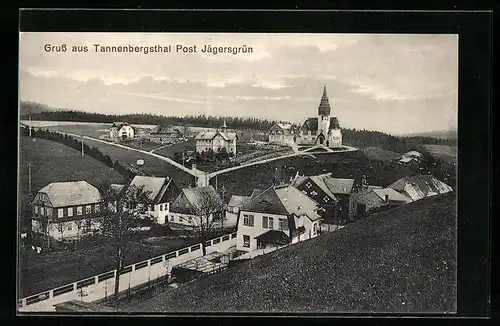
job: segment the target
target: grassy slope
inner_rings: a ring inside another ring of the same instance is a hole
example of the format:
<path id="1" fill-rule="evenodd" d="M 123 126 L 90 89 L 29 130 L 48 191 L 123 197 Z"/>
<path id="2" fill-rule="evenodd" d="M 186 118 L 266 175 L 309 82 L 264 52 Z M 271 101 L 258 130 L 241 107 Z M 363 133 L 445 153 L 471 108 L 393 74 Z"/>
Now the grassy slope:
<path id="1" fill-rule="evenodd" d="M 268 187 L 272 184 L 275 173 L 275 168 L 280 168 L 284 179 L 287 179 L 296 174 L 293 170 L 287 171 L 281 168 L 284 166 L 293 167 L 301 173 L 299 174 L 311 175 L 332 172 L 335 177 L 344 178 L 354 178 L 358 180 L 365 174 L 369 183 L 375 185 L 386 186 L 404 176 L 411 175 L 412 171 L 408 168 L 402 165 L 391 162 L 385 162 L 369 161 L 362 152 L 353 152 L 349 153 L 327 154 L 316 154 L 316 160 L 307 156 L 303 157 L 294 157 L 270 162 L 263 164 L 240 169 L 217 176 L 218 187 L 224 186 L 227 191 L 226 199 L 233 195 L 250 195 L 253 189 L 258 188 L 263 189 Z M 215 178 L 212 178 L 210 182 L 215 186 Z"/>
<path id="2" fill-rule="evenodd" d="M 446 161 L 456 161 L 458 153 L 457 154 L 458 149 L 456 146 L 440 145 L 423 145 L 423 146 L 430 154 L 434 156 L 442 159 Z"/>
<path id="3" fill-rule="evenodd" d="M 81 157 L 80 152 L 59 143 L 47 140 L 41 139 L 32 140 L 27 137 L 20 137 L 20 144 L 19 176 L 21 217 L 29 217 L 31 212 L 30 205 L 28 173 L 28 162 L 32 162 L 32 190 L 33 194 L 43 187 L 52 182 L 77 181 L 84 180 L 96 186 L 106 182 L 113 183 L 121 183 L 125 180 L 119 173 L 100 162 L 88 156 Z"/>
<path id="4" fill-rule="evenodd" d="M 363 149 L 363 152 L 367 157 L 368 158 L 372 160 L 379 160 L 384 161 L 397 160 L 401 158 L 403 156 L 400 154 L 395 152 L 389 151 L 379 147 L 367 147 Z"/>
<path id="5" fill-rule="evenodd" d="M 381 312 L 435 312 L 454 311 L 456 307 L 456 257 L 455 236 L 456 224 L 455 201 L 452 195 L 409 204 L 394 210 L 378 214 L 349 225 L 338 231 L 324 234 L 315 239 L 300 243 L 235 266 L 219 274 L 212 275 L 171 290 L 134 306 L 121 308 L 130 311 L 269 311 Z"/>

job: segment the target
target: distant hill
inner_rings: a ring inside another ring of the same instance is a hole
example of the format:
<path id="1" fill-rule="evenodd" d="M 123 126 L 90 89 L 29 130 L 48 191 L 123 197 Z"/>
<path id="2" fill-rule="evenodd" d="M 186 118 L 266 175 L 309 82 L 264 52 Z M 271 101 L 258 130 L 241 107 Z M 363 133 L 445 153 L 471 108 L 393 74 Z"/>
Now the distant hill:
<path id="1" fill-rule="evenodd" d="M 202 312 L 206 311 L 313 312 L 354 312 L 367 311 L 380 313 L 443 312 L 455 312 L 457 308 L 456 249 L 456 219 L 454 194 L 422 200 L 352 223 L 337 231 L 323 234 L 316 238 L 292 245 L 229 268 L 225 271 L 193 281 L 128 307 L 117 307 L 123 311 L 146 312 Z"/>
<path id="2" fill-rule="evenodd" d="M 41 113 L 42 112 L 53 111 L 54 109 L 44 104 L 28 101 L 22 101 L 20 104 L 20 113 L 21 117 L 28 117 L 29 114 L 36 115 Z"/>
<path id="3" fill-rule="evenodd" d="M 442 139 L 456 139 L 458 138 L 458 134 L 457 130 L 444 130 L 440 131 L 433 131 L 429 132 L 415 133 L 407 135 L 405 136 L 416 137 L 414 136 L 428 137 Z"/>

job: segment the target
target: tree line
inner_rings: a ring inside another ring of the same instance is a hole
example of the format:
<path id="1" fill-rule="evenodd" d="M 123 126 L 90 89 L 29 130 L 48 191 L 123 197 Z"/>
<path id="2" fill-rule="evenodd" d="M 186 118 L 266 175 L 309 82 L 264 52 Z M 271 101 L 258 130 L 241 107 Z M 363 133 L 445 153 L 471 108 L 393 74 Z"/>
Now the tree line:
<path id="1" fill-rule="evenodd" d="M 136 174 L 120 163 L 112 160 L 109 156 L 103 153 L 95 146 L 91 147 L 87 144 L 83 142 L 83 150 L 85 154 L 105 164 L 109 167 L 112 168 L 129 180 L 133 179 Z M 39 138 L 58 142 L 76 150 L 81 151 L 82 147 L 82 141 L 79 140 L 72 136 L 43 129 L 38 129 L 32 128 L 31 136 L 35 138 Z M 29 127 L 21 126 L 21 136 L 29 136 Z"/>

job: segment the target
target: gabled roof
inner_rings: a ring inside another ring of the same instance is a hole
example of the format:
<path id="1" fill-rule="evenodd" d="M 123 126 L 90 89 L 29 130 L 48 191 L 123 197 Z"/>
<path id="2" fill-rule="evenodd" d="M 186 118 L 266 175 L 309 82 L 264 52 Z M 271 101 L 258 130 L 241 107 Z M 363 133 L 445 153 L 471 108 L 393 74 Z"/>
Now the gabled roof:
<path id="1" fill-rule="evenodd" d="M 111 184 L 109 189 L 110 193 L 108 194 L 115 198 L 119 196 L 124 191 L 125 187 L 124 185 L 120 184 Z"/>
<path id="2" fill-rule="evenodd" d="M 139 176 L 135 176 L 127 189 L 127 195 L 131 195 L 131 191 L 135 188 L 136 189 L 142 188 L 147 193 L 150 200 L 155 204 L 159 203 L 159 202 L 169 187 L 172 183 L 172 179 L 167 177 L 161 177 Z"/>
<path id="3" fill-rule="evenodd" d="M 352 192 L 354 185 L 354 179 L 334 178 L 329 175 L 321 175 L 321 177 L 330 191 L 334 194 L 349 194 Z"/>
<path id="4" fill-rule="evenodd" d="M 243 210 L 282 215 L 289 215 L 293 214 L 297 216 L 306 215 L 310 217 L 313 221 L 321 217 L 316 213 L 317 203 L 310 198 L 295 187 L 288 185 L 280 186 L 271 187 L 253 197 L 248 201 L 242 205 L 241 209 Z"/>
<path id="5" fill-rule="evenodd" d="M 430 195 L 443 194 L 454 190 L 448 185 L 431 175 L 420 175 L 416 176 L 410 176 L 404 177 L 398 180 L 392 184 L 387 187 L 400 192 L 403 192 L 413 200 L 413 201 L 421 199 Z"/>
<path id="6" fill-rule="evenodd" d="M 210 131 L 206 131 L 208 132 L 201 132 L 196 135 L 195 139 L 198 140 L 210 140 L 214 139 L 217 135 L 220 135 L 224 140 L 228 141 L 232 140 L 237 139 L 237 134 L 234 132 L 211 131 Z"/>
<path id="7" fill-rule="evenodd" d="M 394 201 L 403 202 L 407 203 L 413 201 L 409 197 L 391 188 L 375 188 L 377 189 L 373 189 L 373 191 L 380 199 L 385 200 L 385 196 L 387 195 L 389 201 Z"/>
<path id="8" fill-rule="evenodd" d="M 170 127 L 158 125 L 159 126 L 154 127 L 150 132 L 150 134 L 155 135 L 159 134 L 160 135 L 173 135 L 171 134 L 178 135 L 182 135 L 182 134 L 179 129 L 172 127 Z"/>
<path id="9" fill-rule="evenodd" d="M 410 157 L 419 158 L 423 157 L 423 154 L 419 152 L 415 151 L 410 151 L 408 152 L 403 154 L 402 156 L 405 157 Z"/>
<path id="10" fill-rule="evenodd" d="M 318 118 L 314 117 L 310 117 L 312 118 L 309 118 L 304 122 L 300 128 L 301 130 L 306 131 L 317 131 L 318 129 Z M 330 124 L 329 129 L 340 129 L 340 126 L 339 121 L 337 117 L 331 117 L 330 120 Z"/>
<path id="11" fill-rule="evenodd" d="M 324 115 L 322 116 L 329 115 L 330 115 L 331 109 L 326 89 L 326 85 L 324 85 L 324 87 L 322 97 L 320 101 L 320 103 L 318 107 L 318 115 Z"/>
<path id="12" fill-rule="evenodd" d="M 292 125 L 288 123 L 277 123 L 271 127 L 271 129 L 277 127 L 278 127 L 284 130 L 287 130 L 292 128 Z"/>
<path id="13" fill-rule="evenodd" d="M 250 199 L 252 197 L 246 196 L 244 196 L 232 195 L 228 204 L 228 206 L 239 207 L 246 201 Z"/>
<path id="14" fill-rule="evenodd" d="M 129 123 L 125 122 L 113 122 L 112 127 L 116 127 L 116 128 L 120 129 L 124 126 L 130 126 Z"/>
<path id="15" fill-rule="evenodd" d="M 101 202 L 102 200 L 102 196 L 97 188 L 85 181 L 78 181 L 74 182 L 63 182 L 51 183 L 39 190 L 38 193 L 45 193 L 50 201 L 53 207 L 62 207 L 79 205 L 83 205 Z"/>
<path id="16" fill-rule="evenodd" d="M 170 207 L 170 211 L 175 212 L 187 214 L 191 214 L 195 215 L 199 209 L 203 207 L 205 200 L 213 201 L 214 205 L 220 205 L 221 209 L 223 206 L 223 202 L 216 190 L 211 186 L 201 187 L 183 188 L 181 192 L 177 198 Z"/>
<path id="17" fill-rule="evenodd" d="M 311 176 L 309 179 L 321 189 L 327 195 L 333 200 L 337 202 L 338 201 L 338 197 L 337 199 L 334 194 L 330 189 L 328 185 L 326 184 L 325 179 L 324 177 L 320 175 L 321 176 Z"/>

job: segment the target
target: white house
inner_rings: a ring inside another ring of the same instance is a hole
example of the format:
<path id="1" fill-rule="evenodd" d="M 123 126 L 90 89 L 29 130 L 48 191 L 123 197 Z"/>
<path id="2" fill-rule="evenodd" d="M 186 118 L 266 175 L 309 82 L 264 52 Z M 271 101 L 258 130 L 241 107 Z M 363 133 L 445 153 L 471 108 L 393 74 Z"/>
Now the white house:
<path id="1" fill-rule="evenodd" d="M 99 229 L 101 225 L 100 221 L 103 201 L 100 193 L 98 189 L 85 181 L 77 181 L 75 182 L 58 182 L 49 184 L 38 191 L 32 202 L 33 211 L 32 222 L 32 231 L 36 233 L 47 234 L 56 239 L 72 239 Z"/>
<path id="2" fill-rule="evenodd" d="M 287 145 L 295 142 L 295 136 L 294 131 L 291 124 L 277 123 L 270 128 L 269 135 L 269 143 L 271 143 L 283 145 Z"/>
<path id="3" fill-rule="evenodd" d="M 126 140 L 133 139 L 135 136 L 135 132 L 134 128 L 127 123 L 125 122 L 114 122 L 111 127 L 110 130 L 110 139 L 122 140 Z"/>
<path id="4" fill-rule="evenodd" d="M 287 185 L 273 186 L 261 192 L 255 192 L 249 200 L 243 204 L 239 212 L 239 218 L 237 236 L 237 250 L 241 252 L 249 252 L 259 249 L 263 249 L 282 246 L 315 237 L 319 234 L 321 219 L 317 212 L 317 203 L 306 195 L 293 186 Z"/>
<path id="5" fill-rule="evenodd" d="M 416 201 L 428 197 L 447 193 L 453 191 L 452 187 L 439 180 L 431 175 L 419 175 L 415 176 L 407 176 L 400 179 L 388 186 L 388 188 L 391 188 L 403 194 L 411 199 L 411 201 Z"/>
<path id="6" fill-rule="evenodd" d="M 184 229 L 199 226 L 201 222 L 206 226 L 211 225 L 212 221 L 221 217 L 224 212 L 224 205 L 219 195 L 211 185 L 204 187 L 183 188 L 180 193 L 171 205 L 168 220 L 168 225 L 173 229 Z M 203 216 L 199 214 L 209 213 L 212 212 L 209 216 Z M 199 220 L 203 218 L 203 223 Z"/>
<path id="7" fill-rule="evenodd" d="M 149 199 L 152 203 L 148 208 L 148 214 L 153 218 L 155 222 L 162 225 L 167 222 L 167 217 L 170 212 L 170 206 L 180 192 L 178 188 L 171 178 L 165 177 L 135 176 L 126 191 L 126 196 L 131 197 L 137 189 L 141 189 L 148 194 Z"/>
<path id="8" fill-rule="evenodd" d="M 226 215 L 226 221 L 224 221 L 225 226 L 226 225 L 236 225 L 239 213 L 239 211 L 243 204 L 251 198 L 250 196 L 244 196 L 232 195 L 227 206 Z"/>
<path id="9" fill-rule="evenodd" d="M 196 144 L 196 152 L 201 153 L 209 151 L 216 153 L 224 148 L 229 153 L 236 155 L 236 142 L 238 138 L 237 134 L 234 132 L 228 132 L 225 121 L 223 126 L 222 126 L 221 130 L 213 131 L 204 131 L 197 134 L 195 138 Z"/>

